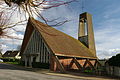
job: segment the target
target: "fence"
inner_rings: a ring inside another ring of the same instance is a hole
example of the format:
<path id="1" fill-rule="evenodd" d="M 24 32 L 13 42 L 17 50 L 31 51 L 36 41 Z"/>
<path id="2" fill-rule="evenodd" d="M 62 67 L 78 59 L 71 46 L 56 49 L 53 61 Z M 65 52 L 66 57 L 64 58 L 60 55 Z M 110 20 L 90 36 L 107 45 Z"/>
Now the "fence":
<path id="1" fill-rule="evenodd" d="M 106 66 L 106 71 L 108 75 L 120 77 L 120 67 L 110 66 Z"/>

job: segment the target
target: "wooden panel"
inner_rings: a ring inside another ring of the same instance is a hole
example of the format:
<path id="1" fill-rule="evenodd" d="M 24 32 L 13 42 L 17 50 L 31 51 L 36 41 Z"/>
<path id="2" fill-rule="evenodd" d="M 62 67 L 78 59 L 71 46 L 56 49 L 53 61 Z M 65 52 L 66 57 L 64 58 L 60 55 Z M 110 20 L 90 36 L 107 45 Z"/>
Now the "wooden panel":
<path id="1" fill-rule="evenodd" d="M 52 57 L 53 57 L 57 65 L 57 66 L 61 72 L 65 73 L 65 70 L 63 66 L 60 62 L 58 58 L 58 57 L 53 55 Z"/>
<path id="2" fill-rule="evenodd" d="M 82 67 L 79 62 L 78 62 L 76 58 L 73 58 L 74 61 L 79 70 L 83 69 L 82 68 Z"/>
<path id="3" fill-rule="evenodd" d="M 39 50 L 40 52 L 40 62 L 42 62 L 42 50 L 41 52 L 42 46 L 42 39 L 40 38 Z"/>
<path id="4" fill-rule="evenodd" d="M 93 65 L 91 63 L 89 59 L 86 60 L 89 65 L 92 69 L 95 69 Z"/>
<path id="5" fill-rule="evenodd" d="M 95 67 L 97 66 L 97 60 L 95 60 L 94 68 Z"/>
<path id="6" fill-rule="evenodd" d="M 69 70 L 71 68 L 74 62 L 74 60 L 72 59 L 69 65 Z"/>
<path id="7" fill-rule="evenodd" d="M 86 60 L 83 66 L 83 68 L 84 70 L 87 64 L 87 60 Z"/>

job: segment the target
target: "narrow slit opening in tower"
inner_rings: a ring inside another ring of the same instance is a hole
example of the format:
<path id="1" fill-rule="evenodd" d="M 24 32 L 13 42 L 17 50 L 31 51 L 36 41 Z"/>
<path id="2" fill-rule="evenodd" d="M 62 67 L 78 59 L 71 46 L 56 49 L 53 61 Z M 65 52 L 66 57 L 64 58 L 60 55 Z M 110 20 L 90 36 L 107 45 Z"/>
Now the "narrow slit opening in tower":
<path id="1" fill-rule="evenodd" d="M 85 29 L 85 36 L 89 35 L 88 34 L 87 23 L 86 19 L 84 23 L 85 27 L 84 25 Z"/>

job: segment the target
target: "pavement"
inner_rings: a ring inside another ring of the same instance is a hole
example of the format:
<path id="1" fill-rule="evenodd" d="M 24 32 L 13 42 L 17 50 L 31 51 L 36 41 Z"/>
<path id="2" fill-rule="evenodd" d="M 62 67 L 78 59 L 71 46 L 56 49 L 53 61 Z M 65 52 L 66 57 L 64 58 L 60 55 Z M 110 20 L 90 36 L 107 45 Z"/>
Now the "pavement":
<path id="1" fill-rule="evenodd" d="M 100 76 L 98 76 L 88 75 L 80 73 L 81 74 L 77 73 L 73 73 L 71 72 L 63 74 L 59 73 L 52 72 L 48 70 L 43 69 L 39 69 L 25 68 L 20 66 L 12 65 L 13 64 L 0 63 L 0 80 L 120 80 L 120 79 L 116 79 Z"/>

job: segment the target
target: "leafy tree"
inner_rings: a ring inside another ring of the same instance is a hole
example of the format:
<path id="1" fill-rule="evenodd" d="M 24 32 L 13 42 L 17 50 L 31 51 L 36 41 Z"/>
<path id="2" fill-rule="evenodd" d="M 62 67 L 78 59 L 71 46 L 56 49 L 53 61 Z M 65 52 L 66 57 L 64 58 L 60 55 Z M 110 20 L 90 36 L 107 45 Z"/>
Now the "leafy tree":
<path id="1" fill-rule="evenodd" d="M 120 67 L 120 54 L 115 55 L 117 56 L 113 56 L 108 60 L 108 64 L 111 66 L 115 66 Z"/>

